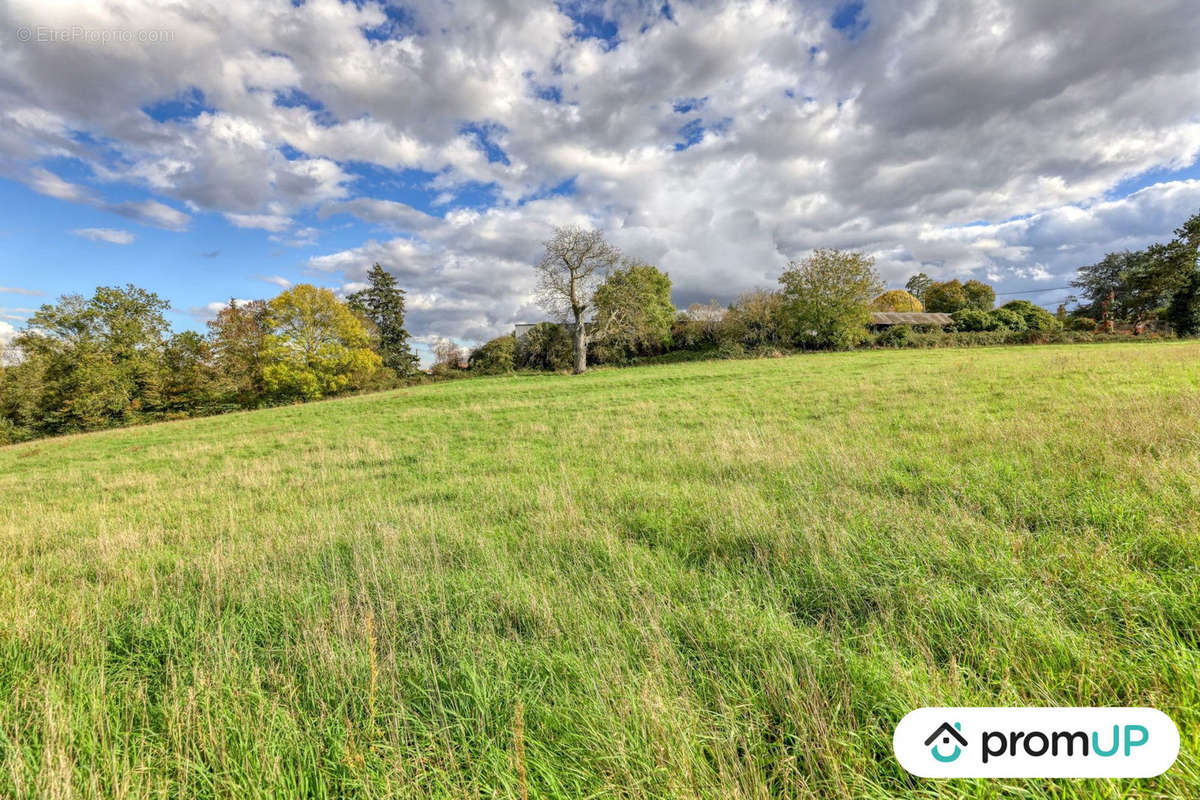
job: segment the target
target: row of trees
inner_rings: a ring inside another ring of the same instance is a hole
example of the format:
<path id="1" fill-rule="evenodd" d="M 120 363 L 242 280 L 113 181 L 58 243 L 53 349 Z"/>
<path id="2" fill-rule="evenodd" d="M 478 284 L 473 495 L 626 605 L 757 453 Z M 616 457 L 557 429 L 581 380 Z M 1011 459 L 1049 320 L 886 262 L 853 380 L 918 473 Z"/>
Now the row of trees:
<path id="1" fill-rule="evenodd" d="M 949 313 L 958 332 L 1056 331 L 1065 326 L 1082 330 L 1111 329 L 1113 321 L 1167 320 L 1180 335 L 1200 333 L 1200 217 L 1198 213 L 1180 227 L 1172 241 L 1135 252 L 1114 253 L 1078 272 L 1079 304 L 1069 315 L 1062 306 L 1057 316 L 1023 299 L 995 308 L 996 291 L 978 280 L 936 282 L 921 272 L 909 279 L 904 290 L 886 291 L 870 257 L 857 252 L 818 250 L 805 259 L 791 262 L 779 277 L 779 289 L 750 291 L 728 306 L 697 304 L 680 313 L 672 306 L 670 277 L 653 266 L 622 254 L 597 231 L 566 227 L 556 229 L 537 268 L 539 302 L 556 321 L 535 326 L 519 339 L 510 335 L 492 340 L 470 354 L 469 370 L 485 374 L 521 369 L 585 371 L 589 364 L 618 363 L 675 350 L 726 352 L 851 348 L 868 339 L 871 311 L 932 311 Z M 0 359 L 0 442 L 38 436 L 329 396 L 348 391 L 395 385 L 419 372 L 405 324 L 404 292 L 378 263 L 370 270 L 368 287 L 342 300 L 328 290 L 301 284 L 268 301 L 230 302 L 208 326 L 208 335 L 187 331 L 170 336 L 164 300 L 137 287 L 99 287 L 90 298 L 74 294 L 42 307 L 13 342 L 16 358 Z M 440 371 L 461 374 L 465 354 L 450 342 L 435 346 Z M 887 344 L 902 340 L 908 329 L 892 329 Z"/>
<path id="2" fill-rule="evenodd" d="M 518 340 L 513 336 L 498 337 L 473 352 L 469 365 L 473 371 L 493 373 L 517 369 L 570 369 L 579 374 L 591 364 L 616 363 L 673 349 L 703 350 L 721 346 L 785 348 L 849 348 L 866 339 L 872 300 L 884 287 L 871 258 L 855 251 L 819 250 L 804 260 L 791 262 L 780 277 L 780 290 L 747 292 L 726 309 L 714 304 L 694 306 L 678 314 L 670 300 L 670 277 L 653 266 L 623 255 L 597 231 L 562 226 L 546 244 L 545 255 L 537 266 L 539 305 L 556 321 L 533 327 Z"/>
<path id="3" fill-rule="evenodd" d="M 40 308 L 13 342 L 18 357 L 0 369 L 0 442 L 286 402 L 314 399 L 357 389 L 389 386 L 416 372 L 418 363 L 404 326 L 404 293 L 378 264 L 370 272 L 368 287 L 342 301 L 329 290 L 300 284 L 267 301 L 239 303 L 233 300 L 209 323 L 207 337 L 191 330 L 170 335 L 165 313 L 170 305 L 153 293 L 134 287 L 99 287 L 92 296 L 70 295 Z"/>
<path id="4" fill-rule="evenodd" d="M 1152 320 L 1164 320 L 1180 335 L 1200 334 L 1200 270 L 1197 263 L 1200 250 L 1200 212 L 1176 229 L 1174 238 L 1166 243 L 1156 243 L 1142 250 L 1110 253 L 1098 263 L 1080 268 L 1076 279 L 1071 285 L 1079 294 L 1076 314 L 1105 323 L 1118 322 L 1140 323 Z"/>

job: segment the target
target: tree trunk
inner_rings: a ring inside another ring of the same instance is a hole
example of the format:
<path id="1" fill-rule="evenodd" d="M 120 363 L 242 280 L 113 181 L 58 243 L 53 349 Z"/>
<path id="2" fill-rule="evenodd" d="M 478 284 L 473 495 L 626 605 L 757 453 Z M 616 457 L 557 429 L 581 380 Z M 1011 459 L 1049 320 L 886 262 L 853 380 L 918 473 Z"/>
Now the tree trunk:
<path id="1" fill-rule="evenodd" d="M 574 330 L 574 351 L 575 359 L 574 374 L 581 374 L 587 371 L 587 367 L 586 351 L 587 347 L 587 337 L 585 325 L 580 315 L 576 315 Z"/>

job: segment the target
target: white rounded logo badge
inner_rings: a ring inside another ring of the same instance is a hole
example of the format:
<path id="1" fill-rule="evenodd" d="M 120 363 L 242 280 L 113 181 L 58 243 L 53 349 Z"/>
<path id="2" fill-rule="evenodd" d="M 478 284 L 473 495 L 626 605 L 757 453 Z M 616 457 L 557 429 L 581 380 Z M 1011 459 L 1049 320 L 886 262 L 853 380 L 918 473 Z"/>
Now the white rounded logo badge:
<path id="1" fill-rule="evenodd" d="M 929 778 L 1144 778 L 1156 776 L 1170 768 L 1179 753 L 1179 733 L 1171 719 L 1157 709 L 1133 707 L 1108 708 L 1100 707 L 1038 708 L 1004 707 L 926 707 L 909 712 L 896 727 L 892 744 L 898 761 L 910 773 Z"/>

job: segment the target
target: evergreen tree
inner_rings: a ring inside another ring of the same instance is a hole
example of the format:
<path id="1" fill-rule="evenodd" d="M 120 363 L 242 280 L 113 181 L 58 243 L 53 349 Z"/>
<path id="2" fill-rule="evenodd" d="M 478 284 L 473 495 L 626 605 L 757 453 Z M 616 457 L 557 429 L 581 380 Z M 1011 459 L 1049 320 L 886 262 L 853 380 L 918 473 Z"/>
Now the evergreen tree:
<path id="1" fill-rule="evenodd" d="M 405 292 L 397 287 L 394 277 L 376 263 L 368 274 L 369 288 L 353 294 L 347 298 L 351 308 L 368 319 L 374 326 L 377 339 L 377 348 L 383 364 L 401 377 L 411 376 L 417 372 L 419 360 L 408 344 L 410 336 L 404 325 L 405 305 L 404 298 Z"/>
<path id="2" fill-rule="evenodd" d="M 1200 333 L 1200 270 L 1193 271 L 1186 284 L 1175 293 L 1167 310 L 1166 315 L 1168 321 L 1178 336 L 1192 336 Z"/>

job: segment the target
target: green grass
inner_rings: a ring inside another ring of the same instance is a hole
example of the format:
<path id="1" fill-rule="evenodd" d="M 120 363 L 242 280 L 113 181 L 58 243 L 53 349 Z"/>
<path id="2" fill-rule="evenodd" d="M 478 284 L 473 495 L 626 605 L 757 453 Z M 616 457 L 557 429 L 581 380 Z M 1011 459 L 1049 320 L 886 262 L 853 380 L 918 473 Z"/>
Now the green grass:
<path id="1" fill-rule="evenodd" d="M 1200 343 L 1177 343 L 848 353 L 454 382 L 342 400 L 41 441 L 0 449 L 0 797 L 522 797 L 949 797 L 1200 796 Z M 923 705 L 1153 705 L 1173 716 L 1184 740 L 1177 764 L 1150 781 L 925 781 L 906 775 L 890 756 L 891 729 L 906 711 Z"/>

